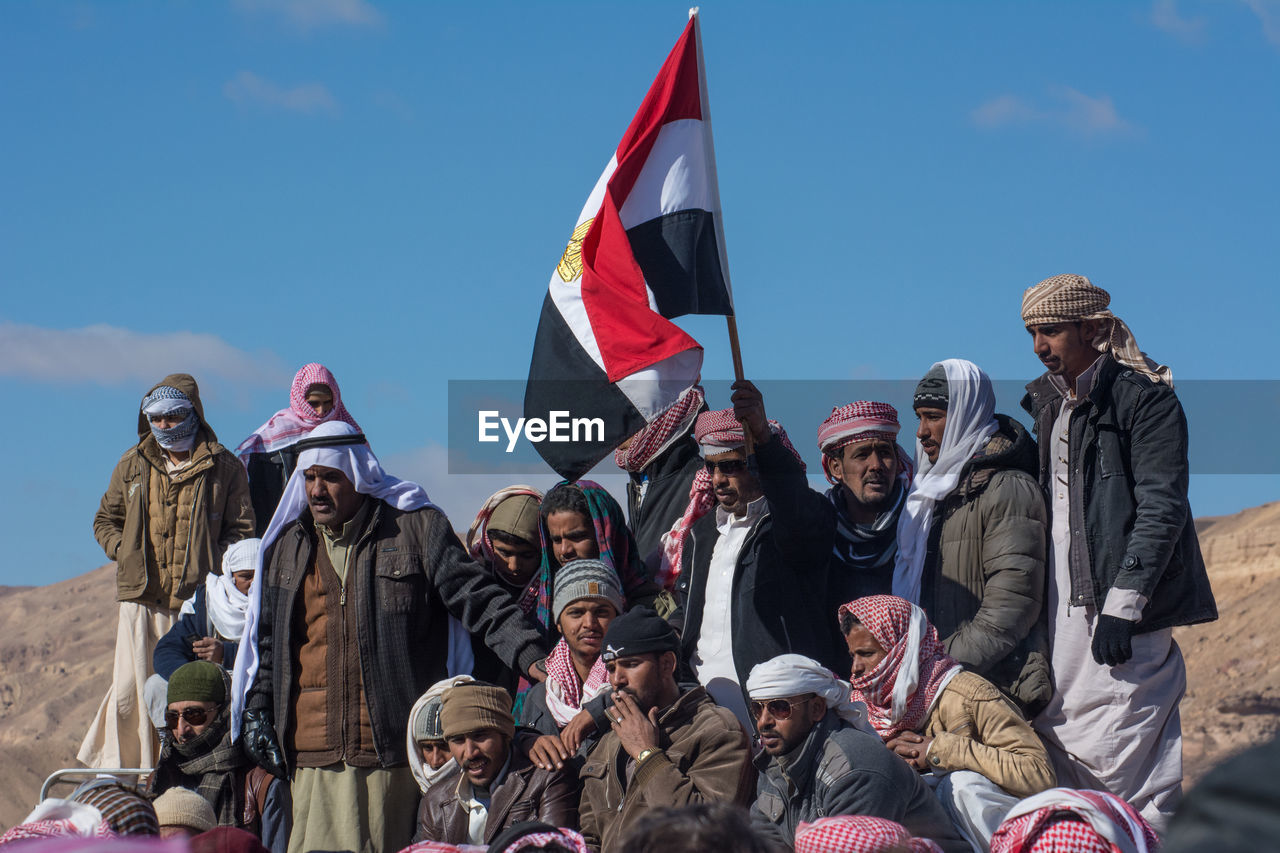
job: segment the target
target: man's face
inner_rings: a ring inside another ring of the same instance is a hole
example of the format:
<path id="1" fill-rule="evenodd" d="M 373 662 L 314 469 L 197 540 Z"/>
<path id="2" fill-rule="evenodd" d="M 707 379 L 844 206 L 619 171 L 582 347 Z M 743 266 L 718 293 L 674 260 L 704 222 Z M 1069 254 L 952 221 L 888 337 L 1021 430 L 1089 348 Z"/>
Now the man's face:
<path id="1" fill-rule="evenodd" d="M 845 635 L 847 648 L 851 659 L 851 676 L 855 679 L 873 671 L 887 653 L 871 633 L 862 624 L 855 624 L 849 632 Z"/>
<path id="2" fill-rule="evenodd" d="M 328 387 L 320 384 L 310 386 L 306 395 L 306 404 L 314 411 L 317 416 L 323 417 L 333 410 L 333 395 Z"/>
<path id="3" fill-rule="evenodd" d="M 705 459 L 706 468 L 711 475 L 714 492 L 718 505 L 730 514 L 741 517 L 746 514 L 749 503 L 763 495 L 763 490 L 758 480 L 752 475 L 747 466 L 745 449 L 736 449 L 720 453 L 707 455 Z"/>
<path id="4" fill-rule="evenodd" d="M 894 443 L 880 439 L 853 442 L 840 449 L 840 456 L 830 459 L 829 470 L 848 490 L 855 502 L 871 510 L 879 511 L 884 508 L 893 492 L 899 472 L 898 455 Z"/>
<path id="5" fill-rule="evenodd" d="M 315 522 L 331 529 L 339 529 L 357 513 L 364 499 L 344 472 L 338 469 L 318 465 L 314 465 L 304 471 L 305 485 L 308 504 Z"/>
<path id="6" fill-rule="evenodd" d="M 569 603 L 562 612 L 559 618 L 558 627 L 571 651 L 583 658 L 593 659 L 599 655 L 602 649 L 604 634 L 609 624 L 618 615 L 613 603 L 596 599 L 579 599 Z"/>
<path id="7" fill-rule="evenodd" d="M 450 737 L 446 739 L 452 756 L 461 768 L 467 779 L 474 787 L 487 788 L 506 763 L 508 752 L 508 739 L 500 732 L 495 729 L 482 729 L 476 731 Z"/>
<path id="8" fill-rule="evenodd" d="M 148 416 L 149 423 L 154 427 L 165 430 L 174 428 L 180 425 L 190 414 L 190 409 L 179 409 L 170 412 Z"/>
<path id="9" fill-rule="evenodd" d="M 553 554 L 561 566 L 575 559 L 596 559 L 600 553 L 592 520 L 587 516 L 571 510 L 561 510 L 549 514 L 546 521 Z"/>
<path id="10" fill-rule="evenodd" d="M 770 756 L 788 754 L 801 745 L 812 729 L 826 714 L 827 708 L 824 700 L 811 693 L 795 697 L 753 698 L 750 705 L 751 712 L 755 719 L 762 747 Z"/>
<path id="11" fill-rule="evenodd" d="M 232 573 L 232 579 L 235 587 L 240 593 L 248 595 L 255 573 L 253 570 L 245 570 L 241 571 L 236 571 Z"/>
<path id="12" fill-rule="evenodd" d="M 1082 321 L 1077 323 L 1043 324 L 1026 327 L 1033 340 L 1033 350 L 1040 359 L 1049 373 L 1073 380 L 1098 358 L 1099 352 L 1090 344 L 1100 329 L 1097 321 Z"/>
<path id="13" fill-rule="evenodd" d="M 167 704 L 166 723 L 178 743 L 185 744 L 202 734 L 214 723 L 219 705 L 213 702 L 182 701 Z M 204 719 L 197 724 L 188 721 L 187 715 L 198 719 L 202 711 Z"/>
<path id="14" fill-rule="evenodd" d="M 605 663 L 613 690 L 630 694 L 636 701 L 640 709 L 646 713 L 652 708 L 660 706 L 663 697 L 674 678 L 675 656 L 673 652 L 651 653 L 619 657 Z"/>
<path id="15" fill-rule="evenodd" d="M 947 418 L 947 410 L 933 407 L 919 407 L 915 409 L 919 424 L 916 435 L 930 462 L 936 463 L 939 455 Z"/>
<path id="16" fill-rule="evenodd" d="M 491 536 L 491 543 L 494 556 L 494 567 L 501 577 L 513 585 L 520 586 L 527 584 L 541 564 L 541 553 L 538 547 L 523 540 L 501 541 Z"/>
<path id="17" fill-rule="evenodd" d="M 423 762 L 432 770 L 437 770 L 445 764 L 452 757 L 449 746 L 442 740 L 435 740 L 431 741 L 419 741 L 417 745 Z"/>

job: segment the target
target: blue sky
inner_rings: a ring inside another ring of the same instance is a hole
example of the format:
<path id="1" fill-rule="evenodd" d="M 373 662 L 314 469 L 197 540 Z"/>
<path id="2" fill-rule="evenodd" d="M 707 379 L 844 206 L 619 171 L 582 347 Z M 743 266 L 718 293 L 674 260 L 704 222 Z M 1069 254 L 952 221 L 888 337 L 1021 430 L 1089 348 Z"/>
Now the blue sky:
<path id="1" fill-rule="evenodd" d="M 9 487 L 0 492 L 0 584 L 52 583 L 103 563 L 90 521 L 116 459 L 133 440 L 139 395 L 161 375 L 183 369 L 198 376 L 212 426 L 232 446 L 287 402 L 288 379 L 306 361 L 327 363 L 389 471 L 421 480 L 462 529 L 499 478 L 446 474 L 446 381 L 524 377 L 545 285 L 586 196 L 686 20 L 687 3 L 372 3 L 361 0 L 0 3 L 0 341 L 0 391 L 10 406 L 0 436 L 9 453 Z M 764 379 L 915 379 L 940 357 L 970 357 L 997 379 L 1029 380 L 1038 370 L 1017 314 L 1022 289 L 1051 274 L 1078 271 L 1106 289 L 1143 348 L 1185 380 L 1275 379 L 1280 163 L 1280 1 L 1126 3 L 734 3 L 703 3 L 703 32 L 730 267 L 748 375 Z M 1227 513 L 1280 497 L 1280 471 L 1263 475 L 1194 477 L 1191 502 L 1197 515 Z M 730 364 L 722 318 L 681 321 L 707 347 L 704 374 L 712 404 L 725 405 Z M 786 424 L 814 467 L 813 423 Z"/>

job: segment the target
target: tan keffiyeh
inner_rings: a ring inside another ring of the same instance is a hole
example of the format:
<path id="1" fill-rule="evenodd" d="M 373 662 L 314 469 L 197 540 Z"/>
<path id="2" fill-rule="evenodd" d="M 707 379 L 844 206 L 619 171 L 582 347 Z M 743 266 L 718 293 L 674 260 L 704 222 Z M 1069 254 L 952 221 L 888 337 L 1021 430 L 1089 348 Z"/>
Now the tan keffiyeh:
<path id="1" fill-rule="evenodd" d="M 1110 296 L 1108 292 L 1092 284 L 1086 277 L 1073 274 L 1063 274 L 1046 279 L 1024 292 L 1021 309 L 1023 324 L 1028 327 L 1045 324 L 1078 322 L 1084 320 L 1104 320 L 1100 334 L 1090 343 L 1100 352 L 1109 352 L 1121 364 L 1148 377 L 1153 381 L 1173 386 L 1171 370 L 1166 366 L 1157 364 L 1138 348 L 1135 338 L 1126 324 L 1109 310 Z"/>

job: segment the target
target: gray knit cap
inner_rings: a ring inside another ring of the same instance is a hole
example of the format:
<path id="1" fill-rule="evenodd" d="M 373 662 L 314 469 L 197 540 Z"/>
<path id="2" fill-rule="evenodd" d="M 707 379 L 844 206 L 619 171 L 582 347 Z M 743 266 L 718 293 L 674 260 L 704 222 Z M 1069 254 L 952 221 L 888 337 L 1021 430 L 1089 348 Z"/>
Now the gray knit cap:
<path id="1" fill-rule="evenodd" d="M 555 576 L 552 612 L 557 623 L 563 610 L 571 603 L 580 599 L 593 599 L 611 602 L 619 615 L 624 611 L 625 605 L 620 583 L 614 570 L 601 561 L 593 559 L 579 559 L 571 562 L 559 568 Z"/>
<path id="2" fill-rule="evenodd" d="M 936 408 L 946 410 L 948 406 L 949 396 L 949 386 L 944 366 L 940 363 L 934 365 L 925 375 L 916 387 L 913 403 L 913 408 Z"/>
<path id="3" fill-rule="evenodd" d="M 412 719 L 412 735 L 414 740 L 418 742 L 429 741 L 442 741 L 444 737 L 441 719 L 441 710 L 443 702 L 442 695 L 427 701 L 423 709 Z"/>

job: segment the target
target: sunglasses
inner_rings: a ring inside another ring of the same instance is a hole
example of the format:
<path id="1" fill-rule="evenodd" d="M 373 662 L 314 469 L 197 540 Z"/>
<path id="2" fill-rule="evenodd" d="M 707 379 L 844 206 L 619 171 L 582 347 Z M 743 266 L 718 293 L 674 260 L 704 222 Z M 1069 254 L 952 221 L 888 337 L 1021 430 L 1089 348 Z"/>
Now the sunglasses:
<path id="1" fill-rule="evenodd" d="M 705 460 L 705 468 L 708 474 L 714 475 L 717 469 L 726 476 L 733 476 L 741 473 L 747 469 L 747 463 L 745 460 L 737 459 L 732 460 L 725 460 L 717 462 L 709 460 Z"/>
<path id="2" fill-rule="evenodd" d="M 770 714 L 774 719 L 784 721 L 791 717 L 794 707 L 801 705 L 808 701 L 810 697 L 802 699 L 774 699 L 764 702 L 753 700 L 749 702 L 749 710 L 753 719 L 759 719 L 763 711 L 767 708 Z"/>
<path id="3" fill-rule="evenodd" d="M 200 708 L 187 708 L 180 712 L 169 710 L 165 712 L 165 722 L 167 727 L 171 729 L 176 727 L 180 718 L 193 726 L 202 726 L 221 706 L 217 706 L 213 709 L 207 710 Z"/>

